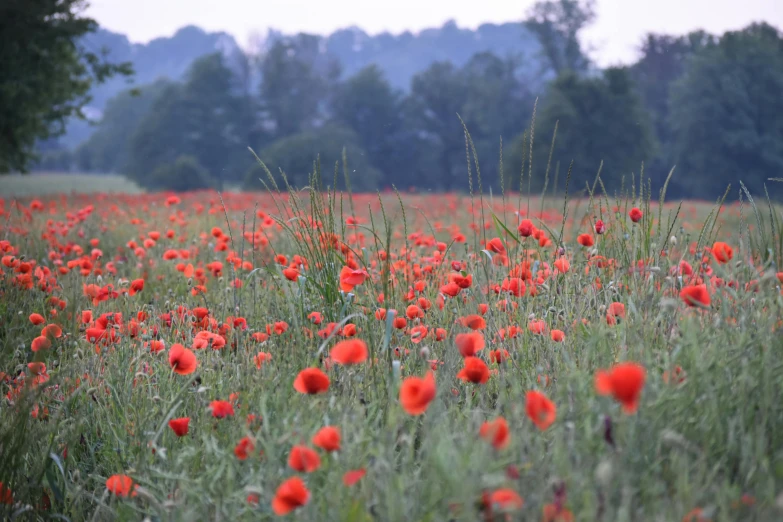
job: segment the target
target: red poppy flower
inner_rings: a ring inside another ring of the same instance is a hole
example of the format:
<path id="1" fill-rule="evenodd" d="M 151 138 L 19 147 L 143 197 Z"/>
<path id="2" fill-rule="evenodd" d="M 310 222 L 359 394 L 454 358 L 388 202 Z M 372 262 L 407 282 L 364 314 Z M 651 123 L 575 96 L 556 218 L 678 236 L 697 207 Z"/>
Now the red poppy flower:
<path id="1" fill-rule="evenodd" d="M 639 398 L 646 379 L 646 370 L 641 366 L 632 362 L 625 362 L 616 365 L 607 371 L 599 370 L 595 376 L 595 383 L 596 391 L 602 395 L 612 395 L 622 406 L 625 413 L 632 414 L 638 409 Z"/>
<path id="2" fill-rule="evenodd" d="M 136 496 L 133 480 L 129 476 L 122 474 L 113 475 L 108 478 L 106 482 L 106 487 L 108 491 L 119 497 Z"/>
<path id="3" fill-rule="evenodd" d="M 484 318 L 479 315 L 475 315 L 466 316 L 460 319 L 460 323 L 464 326 L 469 328 L 473 330 L 483 330 L 486 326 L 486 322 Z"/>
<path id="4" fill-rule="evenodd" d="M 30 322 L 34 325 L 39 325 L 45 322 L 45 318 L 41 315 L 37 313 L 31 313 L 29 317 Z"/>
<path id="5" fill-rule="evenodd" d="M 189 427 L 190 417 L 183 417 L 181 418 L 171 419 L 168 423 L 168 425 L 175 434 L 179 437 L 187 435 L 189 431 Z"/>
<path id="6" fill-rule="evenodd" d="M 564 257 L 559 257 L 554 263 L 555 268 L 558 272 L 563 274 L 567 273 L 570 269 L 570 264 L 568 260 Z"/>
<path id="7" fill-rule="evenodd" d="M 639 208 L 635 207 L 629 211 L 629 216 L 632 222 L 637 223 L 641 220 L 643 216 L 643 213 Z"/>
<path id="8" fill-rule="evenodd" d="M 9 488 L 2 483 L 4 482 L 0 482 L 0 504 L 9 505 L 13 504 L 13 494 L 10 488 Z"/>
<path id="9" fill-rule="evenodd" d="M 328 452 L 337 451 L 340 449 L 341 440 L 341 436 L 339 428 L 330 426 L 327 426 L 322 428 L 316 433 L 312 439 L 312 443 L 316 446 Z"/>
<path id="10" fill-rule="evenodd" d="M 292 448 L 288 461 L 288 465 L 293 469 L 300 472 L 310 473 L 318 469 L 321 463 L 320 457 L 316 451 L 305 446 L 297 445 Z"/>
<path id="11" fill-rule="evenodd" d="M 363 469 L 352 470 L 345 473 L 343 477 L 343 482 L 345 486 L 349 487 L 353 485 L 366 475 L 366 470 L 362 468 Z"/>
<path id="12" fill-rule="evenodd" d="M 504 362 L 508 359 L 510 355 L 508 351 L 504 349 L 499 349 L 490 351 L 490 362 L 494 362 L 499 364 Z"/>
<path id="13" fill-rule="evenodd" d="M 417 305 L 409 305 L 406 309 L 406 315 L 409 319 L 413 320 L 419 318 L 423 318 L 424 314 L 423 310 Z"/>
<path id="14" fill-rule="evenodd" d="M 28 368 L 33 375 L 42 375 L 46 373 L 46 367 L 45 363 L 41 362 L 32 362 L 27 364 Z"/>
<path id="15" fill-rule="evenodd" d="M 254 450 L 255 446 L 253 442 L 249 437 L 245 436 L 238 442 L 234 449 L 234 453 L 237 458 L 242 461 L 247 459 L 250 453 Z"/>
<path id="16" fill-rule="evenodd" d="M 485 494 L 483 502 L 485 509 L 491 513 L 495 511 L 509 511 L 518 510 L 522 508 L 524 504 L 524 500 L 513 490 L 506 488 L 502 488 L 496 490 L 489 494 Z"/>
<path id="17" fill-rule="evenodd" d="M 330 356 L 336 363 L 344 365 L 360 364 L 366 361 L 368 357 L 368 349 L 366 343 L 359 339 L 352 339 L 337 343 L 330 351 Z"/>
<path id="18" fill-rule="evenodd" d="M 541 522 L 574 522 L 574 517 L 571 511 L 559 504 L 555 503 L 550 503 L 545 505 L 544 504 Z"/>
<path id="19" fill-rule="evenodd" d="M 40 336 L 33 339 L 31 345 L 31 349 L 33 352 L 37 352 L 41 350 L 45 350 L 51 348 L 51 342 L 48 337 L 44 336 Z"/>
<path id="20" fill-rule="evenodd" d="M 353 269 L 345 265 L 340 272 L 340 284 L 341 288 L 344 292 L 348 292 L 352 291 L 354 287 L 362 284 L 368 276 L 367 272 L 364 270 Z"/>
<path id="21" fill-rule="evenodd" d="M 492 421 L 483 423 L 479 432 L 480 437 L 488 441 L 497 450 L 507 447 L 510 441 L 510 433 L 508 425 L 506 421 L 503 417 L 499 417 Z"/>
<path id="22" fill-rule="evenodd" d="M 486 364 L 482 359 L 475 357 L 466 357 L 464 360 L 464 367 L 457 375 L 457 377 L 467 382 L 471 382 L 475 384 L 484 384 L 489 380 L 490 374 L 489 369 Z"/>
<path id="23" fill-rule="evenodd" d="M 428 335 L 428 330 L 426 326 L 422 325 L 418 325 L 411 329 L 410 336 L 411 334 L 411 341 L 415 344 L 419 343 Z"/>
<path id="24" fill-rule="evenodd" d="M 690 511 L 683 517 L 682 522 L 711 522 L 711 520 L 703 516 L 704 512 L 701 508 L 695 508 Z"/>
<path id="25" fill-rule="evenodd" d="M 455 343 L 460 353 L 464 357 L 471 357 L 481 350 L 485 347 L 485 340 L 483 335 L 479 332 L 472 332 L 468 333 L 458 334 L 455 339 Z"/>
<path id="26" fill-rule="evenodd" d="M 510 278 L 505 278 L 502 283 L 500 289 L 501 290 L 510 294 L 516 297 L 524 295 L 527 289 L 523 279 L 516 277 Z"/>
<path id="27" fill-rule="evenodd" d="M 274 323 L 274 333 L 277 335 L 281 335 L 287 331 L 289 326 L 285 321 L 279 321 Z"/>
<path id="28" fill-rule="evenodd" d="M 523 219 L 520 223 L 518 227 L 518 231 L 521 237 L 527 237 L 532 236 L 535 230 L 535 227 L 531 220 L 527 219 Z"/>
<path id="29" fill-rule="evenodd" d="M 702 284 L 698 285 L 687 286 L 682 289 L 680 293 L 680 297 L 683 302 L 690 307 L 700 306 L 705 308 L 710 306 L 711 300 L 709 293 L 707 290 L 706 285 Z"/>
<path id="30" fill-rule="evenodd" d="M 203 349 L 210 347 L 215 350 L 223 349 L 226 345 L 226 339 L 221 334 L 203 330 L 205 331 L 199 331 L 196 335 L 192 347 L 197 350 Z"/>
<path id="31" fill-rule="evenodd" d="M 528 324 L 528 330 L 532 333 L 537 335 L 541 335 L 545 333 L 547 328 L 545 320 L 539 319 L 533 319 Z"/>
<path id="32" fill-rule="evenodd" d="M 407 377 L 402 383 L 399 394 L 399 400 L 404 410 L 411 415 L 421 415 L 426 411 L 430 403 L 436 397 L 436 386 L 433 372 L 429 371 L 424 378 L 414 377 Z"/>
<path id="33" fill-rule="evenodd" d="M 231 402 L 223 400 L 215 400 L 210 402 L 210 407 L 211 413 L 214 418 L 223 418 L 234 415 L 234 408 Z"/>
<path id="34" fill-rule="evenodd" d="M 186 375 L 195 372 L 198 362 L 194 353 L 177 342 L 171 346 L 169 353 L 169 362 L 175 373 L 182 375 Z"/>
<path id="35" fill-rule="evenodd" d="M 42 330 L 41 335 L 46 337 L 50 339 L 59 338 L 62 336 L 62 330 L 59 325 L 55 324 L 47 324 Z"/>
<path id="36" fill-rule="evenodd" d="M 607 316 L 625 318 L 626 316 L 625 304 L 619 302 L 612 302 L 607 309 Z"/>
<path id="37" fill-rule="evenodd" d="M 681 366 L 675 365 L 672 371 L 664 371 L 662 375 L 662 379 L 665 384 L 671 383 L 676 385 L 681 384 L 687 379 L 686 373 Z"/>
<path id="38" fill-rule="evenodd" d="M 14 495 L 10 488 L 1 482 L 0 483 L 0 504 L 4 504 L 9 506 L 14 503 Z"/>
<path id="39" fill-rule="evenodd" d="M 448 276 L 449 282 L 455 283 L 458 287 L 462 289 L 466 289 L 471 287 L 473 281 L 472 274 L 463 275 L 462 273 L 450 273 Z"/>
<path id="40" fill-rule="evenodd" d="M 285 269 L 282 272 L 285 278 L 290 281 L 296 281 L 299 277 L 300 273 L 299 272 L 296 268 L 290 267 Z"/>
<path id="41" fill-rule="evenodd" d="M 487 242 L 486 246 L 489 251 L 496 253 L 503 255 L 506 253 L 506 249 L 501 239 L 496 237 Z"/>
<path id="42" fill-rule="evenodd" d="M 537 391 L 528 391 L 526 395 L 526 414 L 537 427 L 542 431 L 546 431 L 556 419 L 556 405 L 542 393 Z"/>
<path id="43" fill-rule="evenodd" d="M 143 291 L 144 285 L 144 280 L 142 279 L 136 279 L 131 282 L 129 290 L 129 295 L 132 296 L 139 292 Z"/>
<path id="44" fill-rule="evenodd" d="M 258 354 L 254 356 L 253 360 L 257 368 L 260 369 L 264 364 L 272 359 L 272 354 L 265 352 L 258 352 Z"/>
<path id="45" fill-rule="evenodd" d="M 724 264 L 729 262 L 733 257 L 733 250 L 731 246 L 724 242 L 715 242 L 712 248 L 712 252 L 716 260 L 720 263 Z"/>
<path id="46" fill-rule="evenodd" d="M 589 234 L 583 233 L 585 234 L 580 234 L 577 238 L 577 242 L 584 247 L 591 247 L 594 245 L 594 241 L 593 237 Z"/>
<path id="47" fill-rule="evenodd" d="M 294 510 L 307 504 L 310 498 L 310 494 L 301 478 L 297 477 L 292 477 L 281 484 L 276 491 L 275 496 L 272 501 L 272 509 L 276 515 L 284 515 Z"/>
<path id="48" fill-rule="evenodd" d="M 317 368 L 306 368 L 299 373 L 295 379 L 293 386 L 296 391 L 303 394 L 315 394 L 324 393 L 328 390 L 330 382 L 329 378 L 324 372 Z"/>

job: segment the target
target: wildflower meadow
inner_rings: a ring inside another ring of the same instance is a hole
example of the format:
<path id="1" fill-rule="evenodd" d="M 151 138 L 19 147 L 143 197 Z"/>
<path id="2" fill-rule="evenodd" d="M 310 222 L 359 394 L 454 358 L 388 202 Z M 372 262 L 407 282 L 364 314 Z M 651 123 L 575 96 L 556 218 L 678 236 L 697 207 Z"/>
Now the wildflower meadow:
<path id="1" fill-rule="evenodd" d="M 521 190 L 489 191 L 474 171 L 463 194 L 351 194 L 349 181 L 325 183 L 317 169 L 308 187 L 291 188 L 269 176 L 264 193 L 217 192 L 57 195 L 0 200 L 0 517 L 4 520 L 80 520 L 221 521 L 294 519 L 304 521 L 696 521 L 781 520 L 783 504 L 783 233 L 780 209 L 761 195 L 731 188 L 732 202 L 669 202 L 641 179 L 603 188 L 600 177 L 577 196 L 544 197 Z"/>

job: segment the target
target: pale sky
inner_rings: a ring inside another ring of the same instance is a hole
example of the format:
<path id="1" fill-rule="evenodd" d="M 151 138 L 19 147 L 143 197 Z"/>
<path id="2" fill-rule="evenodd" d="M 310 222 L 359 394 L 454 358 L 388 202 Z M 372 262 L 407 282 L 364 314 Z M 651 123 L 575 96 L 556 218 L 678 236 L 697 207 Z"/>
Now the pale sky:
<path id="1" fill-rule="evenodd" d="M 132 42 L 146 42 L 160 36 L 169 36 L 182 26 L 194 24 L 208 31 L 224 31 L 232 34 L 241 46 L 245 46 L 253 34 L 264 34 L 271 28 L 287 33 L 306 32 L 326 35 L 342 27 L 357 26 L 372 34 L 388 31 L 396 34 L 408 30 L 415 32 L 427 28 L 440 26 L 449 19 L 455 20 L 460 27 L 474 28 L 486 22 L 499 23 L 521 20 L 533 0 L 241 0 L 91 0 L 87 13 L 107 29 L 126 34 Z M 715 33 L 741 28 L 754 21 L 765 21 L 783 30 L 783 0 L 597 0 L 597 20 L 583 35 L 591 56 L 600 66 L 633 62 L 643 35 L 649 32 L 680 34 L 699 28 Z"/>

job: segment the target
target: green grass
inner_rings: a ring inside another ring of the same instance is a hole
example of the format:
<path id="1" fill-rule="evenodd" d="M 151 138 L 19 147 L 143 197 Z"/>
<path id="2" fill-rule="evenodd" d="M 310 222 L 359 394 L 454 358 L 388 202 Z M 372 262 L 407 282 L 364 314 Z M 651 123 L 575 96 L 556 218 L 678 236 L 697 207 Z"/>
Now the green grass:
<path id="1" fill-rule="evenodd" d="M 34 172 L 26 175 L 7 175 L 0 178 L 0 197 L 8 198 L 15 197 L 25 197 L 60 194 L 119 193 L 138 193 L 142 191 L 135 183 L 122 176 L 116 175 L 81 174 L 59 173 Z"/>

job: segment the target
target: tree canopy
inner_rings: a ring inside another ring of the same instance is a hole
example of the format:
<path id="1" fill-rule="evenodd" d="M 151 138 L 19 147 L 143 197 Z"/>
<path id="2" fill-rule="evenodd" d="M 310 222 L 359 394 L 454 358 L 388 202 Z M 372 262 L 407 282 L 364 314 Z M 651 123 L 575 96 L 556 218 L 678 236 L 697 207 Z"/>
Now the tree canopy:
<path id="1" fill-rule="evenodd" d="M 36 157 L 35 148 L 37 142 L 63 134 L 67 119 L 73 116 L 85 118 L 82 109 L 89 100 L 91 86 L 116 74 L 131 74 L 129 64 L 108 63 L 100 50 L 87 49 L 78 39 L 97 28 L 95 21 L 82 15 L 86 3 L 82 0 L 4 0 L 0 5 L 0 172 L 25 171 Z"/>
<path id="2" fill-rule="evenodd" d="M 737 189 L 741 180 L 752 193 L 763 193 L 768 178 L 779 177 L 783 174 L 783 50 L 783 38 L 778 30 L 766 24 L 755 24 L 742 31 L 729 32 L 694 56 L 689 67 L 673 88 L 671 101 L 670 122 L 674 138 L 674 158 L 682 175 L 674 178 L 682 190 L 704 198 L 720 197 L 729 182 Z"/>
<path id="3" fill-rule="evenodd" d="M 517 28 L 522 50 L 531 34 L 536 36 L 541 57 L 517 52 L 480 52 L 464 56 L 453 50 L 413 74 L 404 90 L 376 64 L 360 68 L 352 60 L 345 68 L 335 56 L 362 52 L 363 45 L 401 44 L 405 37 L 365 39 L 360 31 L 342 31 L 332 39 L 305 34 L 269 37 L 254 55 L 229 44 L 196 60 L 174 80 L 162 80 L 120 93 L 107 103 L 96 133 L 77 149 L 64 149 L 54 138 L 67 120 L 80 111 L 93 83 L 123 70 L 83 50 L 78 36 L 95 25 L 78 15 L 79 2 L 9 2 L 0 6 L 18 26 L 41 32 L 44 44 L 22 48 L 23 64 L 12 54 L 0 64 L 1 78 L 0 171 L 19 170 L 28 164 L 36 148 L 41 154 L 41 167 L 123 173 L 149 189 L 188 189 L 188 181 L 176 180 L 174 172 L 193 172 L 193 187 L 237 185 L 259 188 L 260 168 L 246 148 L 255 149 L 277 177 L 281 168 L 295 185 L 305 185 L 318 157 L 327 178 L 345 150 L 354 188 L 368 190 L 390 187 L 451 191 L 465 188 L 469 168 L 475 177 L 478 159 L 483 189 L 519 188 L 524 157 L 526 166 L 522 189 L 561 191 L 571 162 L 571 191 L 593 185 L 600 164 L 604 186 L 619 187 L 639 178 L 642 169 L 657 191 L 673 166 L 677 165 L 669 195 L 714 198 L 742 180 L 752 192 L 781 192 L 781 183 L 765 187 L 766 179 L 783 177 L 783 120 L 780 115 L 783 78 L 783 44 L 779 30 L 761 23 L 718 36 L 699 31 L 680 36 L 650 34 L 640 42 L 640 59 L 628 67 L 597 68 L 579 36 L 595 17 L 594 0 L 539 0 Z M 452 23 L 437 31 L 437 42 L 464 42 L 465 32 Z M 23 32 L 0 36 L 17 49 Z M 192 27 L 177 34 L 198 40 L 205 35 Z M 535 135 L 532 168 L 529 159 L 531 134 Z M 40 87 L 42 99 L 25 94 Z M 51 46 L 60 62 L 51 63 Z M 544 73 L 534 72 L 544 62 Z"/>

